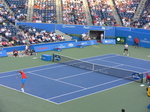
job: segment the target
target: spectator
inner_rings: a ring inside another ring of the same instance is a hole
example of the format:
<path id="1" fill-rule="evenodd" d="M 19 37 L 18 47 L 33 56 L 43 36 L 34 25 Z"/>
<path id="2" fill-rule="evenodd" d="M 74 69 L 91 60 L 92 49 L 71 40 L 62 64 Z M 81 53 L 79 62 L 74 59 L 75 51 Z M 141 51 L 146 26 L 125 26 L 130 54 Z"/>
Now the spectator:
<path id="1" fill-rule="evenodd" d="M 19 57 L 18 51 L 15 49 L 14 48 L 13 55 L 15 57 Z"/>

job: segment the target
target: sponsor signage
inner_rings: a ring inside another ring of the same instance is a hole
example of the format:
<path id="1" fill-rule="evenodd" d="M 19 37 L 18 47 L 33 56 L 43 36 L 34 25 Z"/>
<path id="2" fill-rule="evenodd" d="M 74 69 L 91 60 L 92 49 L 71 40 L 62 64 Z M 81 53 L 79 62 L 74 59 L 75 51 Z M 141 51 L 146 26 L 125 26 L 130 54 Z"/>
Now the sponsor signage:
<path id="1" fill-rule="evenodd" d="M 0 50 L 0 57 L 4 57 L 8 56 L 6 50 Z"/>
<path id="2" fill-rule="evenodd" d="M 48 51 L 58 48 L 64 49 L 68 48 L 72 48 L 77 46 L 80 45 L 84 46 L 97 45 L 98 44 L 96 40 L 88 40 L 90 41 L 85 41 L 73 42 L 69 42 L 58 44 L 60 43 L 49 45 L 51 44 L 47 45 L 35 46 L 34 47 L 35 52 L 39 52 Z"/>
<path id="3" fill-rule="evenodd" d="M 116 44 L 116 40 L 114 39 L 103 39 L 102 42 L 102 44 Z"/>

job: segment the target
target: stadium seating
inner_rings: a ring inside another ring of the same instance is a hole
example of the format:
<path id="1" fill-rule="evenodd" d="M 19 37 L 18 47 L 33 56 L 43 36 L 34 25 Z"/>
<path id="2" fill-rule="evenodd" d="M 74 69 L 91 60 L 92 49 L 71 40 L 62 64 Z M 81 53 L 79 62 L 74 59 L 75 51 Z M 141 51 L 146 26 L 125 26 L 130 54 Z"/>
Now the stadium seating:
<path id="1" fill-rule="evenodd" d="M 111 8 L 109 4 L 108 6 L 108 1 L 106 0 L 102 1 L 98 0 L 92 1 L 93 0 L 88 0 L 88 2 L 91 14 L 93 21 L 93 23 L 94 25 L 107 26 L 105 25 L 110 26 L 115 26 L 113 25 L 117 22 L 116 21 L 112 13 L 112 9 Z"/>
<path id="2" fill-rule="evenodd" d="M 128 27 L 130 27 L 132 22 L 134 22 L 132 20 L 136 10 L 139 4 L 140 0 L 114 0 L 116 8 L 121 19 L 123 24 L 123 26 Z"/>
<path id="3" fill-rule="evenodd" d="M 133 27 L 141 28 L 146 24 L 150 22 L 150 12 L 149 14 L 150 6 L 150 0 L 147 0 L 147 3 L 146 1 L 145 6 L 143 10 L 139 19 L 137 20 L 139 21 L 136 21 L 133 23 Z M 147 29 L 149 27 L 145 28 Z M 146 25 L 148 26 L 150 25 Z M 137 25 L 137 23 L 138 23 L 138 24 Z"/>
<path id="4" fill-rule="evenodd" d="M 9 12 L 6 8 L 3 3 L 0 3 L 0 33 L 3 37 L 0 36 L 0 42 L 6 42 L 10 45 L 20 45 L 25 44 L 29 42 L 31 44 L 45 42 L 49 42 L 62 41 L 61 37 L 62 36 L 58 35 L 56 37 L 55 32 L 49 32 L 27 26 L 21 25 L 20 24 L 19 29 L 14 26 L 16 21 L 26 22 L 27 20 L 28 4 L 28 0 L 5 0 L 5 1 L 13 12 L 13 14 Z M 144 26 L 145 29 L 150 29 L 150 25 L 147 23 L 150 23 L 150 17 L 149 13 L 150 7 L 150 1 L 148 0 L 147 1 L 145 5 L 145 7 L 140 17 L 137 21 L 133 21 L 133 17 L 140 2 L 140 0 L 113 0 L 114 5 L 122 22 L 124 27 L 130 27 L 141 28 Z M 100 26 L 115 26 L 116 22 L 115 18 L 112 11 L 112 5 L 111 7 L 108 1 L 109 0 L 87 0 L 88 7 L 90 11 L 89 13 L 91 14 L 92 20 L 93 25 Z M 62 16 L 63 24 L 87 25 L 86 10 L 82 0 L 62 0 Z M 55 0 L 34 0 L 33 11 L 33 17 L 32 22 L 41 23 L 57 23 L 57 19 L 56 2 Z M 48 34 L 55 35 L 50 37 L 47 36 Z M 35 35 L 36 39 L 32 36 Z M 11 42 L 14 41 L 16 42 Z M 9 45 L 4 45 L 7 46 Z"/>
<path id="5" fill-rule="evenodd" d="M 87 25 L 85 10 L 83 5 L 83 1 L 81 0 L 75 0 L 77 1 L 73 0 L 64 0 L 62 1 L 62 5 L 63 11 L 62 9 L 63 13 L 63 24 L 72 24 L 83 25 Z"/>
<path id="6" fill-rule="evenodd" d="M 14 13 L 15 17 L 18 21 L 26 21 L 28 6 L 28 0 L 18 0 L 20 1 L 12 0 L 6 0 L 6 1 L 10 8 Z"/>
<path id="7" fill-rule="evenodd" d="M 43 0 L 37 0 L 39 1 L 34 1 L 34 9 L 33 22 L 39 23 L 37 22 L 46 23 L 57 23 L 56 18 L 56 4 L 55 0 L 51 0 L 47 1 Z"/>

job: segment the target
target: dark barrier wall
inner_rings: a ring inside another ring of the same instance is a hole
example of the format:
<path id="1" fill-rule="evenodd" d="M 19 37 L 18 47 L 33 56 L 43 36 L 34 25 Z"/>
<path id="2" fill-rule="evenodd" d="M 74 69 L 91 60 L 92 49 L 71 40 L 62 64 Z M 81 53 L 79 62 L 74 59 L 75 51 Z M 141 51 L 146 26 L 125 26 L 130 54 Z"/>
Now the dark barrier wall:
<path id="1" fill-rule="evenodd" d="M 16 24 L 19 25 L 24 25 L 37 28 L 40 29 L 46 29 L 48 31 L 55 31 L 55 24 L 51 24 L 41 23 L 30 23 L 20 22 Z"/>
<path id="2" fill-rule="evenodd" d="M 4 57 L 8 56 L 6 50 L 0 50 L 0 57 Z"/>
<path id="3" fill-rule="evenodd" d="M 51 45 L 59 43 L 59 44 L 71 42 L 75 42 L 75 40 L 71 40 L 73 41 L 68 41 L 56 42 L 48 43 L 40 44 L 36 44 L 29 47 L 32 49 L 34 49 L 35 46 L 41 46 L 46 45 L 44 46 L 49 45 Z"/>
<path id="4" fill-rule="evenodd" d="M 150 30 L 140 29 L 136 28 L 132 28 L 131 31 L 143 33 L 147 33 L 150 34 Z"/>
<path id="5" fill-rule="evenodd" d="M 150 48 L 150 34 L 137 32 L 131 31 L 116 30 L 116 36 L 125 37 L 126 37 L 126 43 L 128 43 L 130 45 L 134 45 L 134 38 L 137 37 L 139 38 L 140 42 L 139 41 L 139 46 L 143 47 Z"/>
<path id="6" fill-rule="evenodd" d="M 131 28 L 127 27 L 115 27 L 115 30 L 122 30 L 127 31 L 131 31 Z"/>
<path id="7" fill-rule="evenodd" d="M 25 46 L 18 46 L 14 47 L 7 47 L 2 49 L 8 51 L 6 52 L 10 52 L 14 51 L 14 49 L 18 50 L 19 51 L 25 50 Z"/>
<path id="8" fill-rule="evenodd" d="M 14 51 L 14 49 L 15 49 L 19 51 L 25 50 L 25 45 L 23 46 L 17 46 L 11 47 L 7 47 L 5 48 L 4 46 L 3 50 L 7 50 L 5 51 L 10 52 Z M 34 49 L 35 46 L 41 46 L 46 45 L 44 46 L 49 45 L 58 44 L 59 42 L 59 44 L 71 42 L 75 42 L 75 40 L 70 41 L 58 42 L 49 43 L 39 44 L 31 45 L 30 48 L 33 49 Z"/>
<path id="9" fill-rule="evenodd" d="M 91 30 L 98 30 L 105 31 L 105 36 L 115 36 L 115 27 L 103 26 L 91 26 L 75 25 L 69 25 L 57 24 L 53 24 L 37 23 L 28 23 L 20 22 L 16 24 L 19 25 L 25 25 L 41 29 L 46 29 L 48 31 L 52 31 L 59 30 L 65 33 L 72 34 L 80 34 L 87 33 Z"/>
<path id="10" fill-rule="evenodd" d="M 56 29 L 61 31 L 65 33 L 72 34 L 80 34 L 87 33 L 91 30 L 96 30 L 105 31 L 105 36 L 115 36 L 115 27 L 103 26 L 90 26 L 76 25 L 64 25 L 58 24 L 57 26 L 56 24 Z"/>
<path id="11" fill-rule="evenodd" d="M 34 46 L 35 53 L 36 52 L 40 52 L 54 50 L 59 48 L 60 49 L 74 48 L 75 47 L 84 46 L 97 45 L 98 44 L 96 40 L 88 40 L 90 41 L 85 41 L 73 42 L 69 42 L 59 43 L 59 42 L 54 44 L 44 45 Z"/>
<path id="12" fill-rule="evenodd" d="M 22 24 L 38 28 L 42 29 L 46 29 L 48 31 L 55 31 L 55 29 L 59 30 L 65 33 L 72 34 L 80 34 L 87 33 L 91 30 L 99 30 L 104 31 L 105 38 L 106 37 L 126 37 L 126 41 L 129 45 L 133 45 L 134 39 L 136 37 L 138 37 L 140 40 L 140 44 L 138 44 L 142 47 L 150 48 L 150 30 L 140 29 L 136 28 L 122 27 L 117 27 L 101 26 L 95 26 L 79 25 L 70 25 L 56 24 L 52 24 L 36 23 L 17 23 L 17 25 Z"/>

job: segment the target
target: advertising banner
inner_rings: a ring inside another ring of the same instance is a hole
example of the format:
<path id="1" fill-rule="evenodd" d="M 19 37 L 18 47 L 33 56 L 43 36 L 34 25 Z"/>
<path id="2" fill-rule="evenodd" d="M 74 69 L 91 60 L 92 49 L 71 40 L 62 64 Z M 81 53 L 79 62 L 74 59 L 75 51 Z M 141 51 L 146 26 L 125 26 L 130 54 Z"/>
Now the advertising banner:
<path id="1" fill-rule="evenodd" d="M 103 39 L 102 42 L 102 44 L 116 44 L 116 40 L 114 39 Z"/>
<path id="2" fill-rule="evenodd" d="M 116 44 L 125 44 L 126 42 L 126 38 L 124 37 L 116 37 Z"/>
<path id="3" fill-rule="evenodd" d="M 0 50 L 0 57 L 4 57 L 8 56 L 6 50 Z"/>
<path id="4" fill-rule="evenodd" d="M 116 30 L 116 36 L 119 37 L 125 37 L 126 39 L 126 43 L 128 43 L 128 44 L 133 46 L 134 44 L 134 40 L 137 36 L 139 39 L 139 47 L 141 47 L 150 48 L 150 37 L 149 39 L 150 35 L 150 34 L 146 33 L 140 32 L 126 31 Z"/>
<path id="5" fill-rule="evenodd" d="M 55 44 L 51 45 L 47 45 L 35 46 L 34 47 L 35 52 L 40 52 L 54 50 L 52 49 L 59 48 L 63 49 L 77 47 L 79 45 L 85 46 L 96 45 L 98 44 L 96 40 L 90 40 L 88 41 L 84 41 L 74 42 L 60 43 Z"/>

